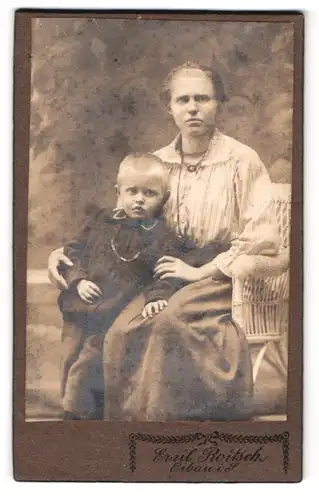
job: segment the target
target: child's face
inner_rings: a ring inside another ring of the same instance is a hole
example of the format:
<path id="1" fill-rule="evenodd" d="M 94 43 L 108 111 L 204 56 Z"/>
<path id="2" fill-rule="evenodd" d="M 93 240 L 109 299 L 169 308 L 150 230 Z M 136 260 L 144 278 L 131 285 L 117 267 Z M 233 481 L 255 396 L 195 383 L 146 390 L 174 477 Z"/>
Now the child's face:
<path id="1" fill-rule="evenodd" d="M 162 205 L 166 202 L 164 199 L 166 194 L 162 179 L 158 176 L 154 175 L 145 175 L 145 173 L 140 173 L 132 171 L 127 173 L 118 187 L 119 200 L 128 217 L 135 219 L 140 219 L 151 218 L 157 215 L 161 210 Z"/>

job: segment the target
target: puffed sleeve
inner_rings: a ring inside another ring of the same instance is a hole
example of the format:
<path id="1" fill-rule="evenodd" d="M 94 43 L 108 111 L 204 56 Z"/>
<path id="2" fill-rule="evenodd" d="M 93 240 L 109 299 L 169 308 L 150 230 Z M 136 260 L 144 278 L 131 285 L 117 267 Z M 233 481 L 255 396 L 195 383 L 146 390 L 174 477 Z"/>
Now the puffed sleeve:
<path id="1" fill-rule="evenodd" d="M 233 278 L 232 268 L 237 258 L 242 255 L 251 256 L 261 255 L 272 256 L 277 254 L 279 249 L 279 235 L 275 217 L 275 208 L 272 197 L 271 182 L 267 171 L 264 165 L 256 153 L 253 153 L 249 159 L 244 158 L 237 161 L 234 178 L 234 194 L 236 201 L 236 215 L 233 226 L 231 237 L 231 245 L 229 250 L 218 255 L 214 261 L 219 270 L 224 274 Z"/>

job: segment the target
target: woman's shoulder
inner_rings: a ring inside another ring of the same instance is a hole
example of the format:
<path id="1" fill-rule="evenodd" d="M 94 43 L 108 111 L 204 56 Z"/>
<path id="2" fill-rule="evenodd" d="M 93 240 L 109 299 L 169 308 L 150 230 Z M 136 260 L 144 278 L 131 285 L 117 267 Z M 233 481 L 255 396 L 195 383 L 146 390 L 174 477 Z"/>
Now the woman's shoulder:
<path id="1" fill-rule="evenodd" d="M 106 208 L 103 208 L 97 204 L 93 203 L 90 203 L 85 206 L 84 212 L 84 216 L 85 224 L 92 225 L 107 223 L 111 221 L 112 220 L 112 216 L 111 211 Z"/>
<path id="2" fill-rule="evenodd" d="M 176 148 L 176 142 L 177 138 L 175 138 L 171 143 L 166 146 L 159 149 L 153 152 L 154 155 L 159 157 L 160 159 L 166 163 L 179 163 L 180 161 L 180 156 L 177 151 Z"/>
<path id="3" fill-rule="evenodd" d="M 235 160 L 247 162 L 247 161 L 252 162 L 261 162 L 260 158 L 257 152 L 251 147 L 236 139 L 225 134 L 221 134 L 225 150 L 228 150 L 229 156 L 234 158 Z"/>

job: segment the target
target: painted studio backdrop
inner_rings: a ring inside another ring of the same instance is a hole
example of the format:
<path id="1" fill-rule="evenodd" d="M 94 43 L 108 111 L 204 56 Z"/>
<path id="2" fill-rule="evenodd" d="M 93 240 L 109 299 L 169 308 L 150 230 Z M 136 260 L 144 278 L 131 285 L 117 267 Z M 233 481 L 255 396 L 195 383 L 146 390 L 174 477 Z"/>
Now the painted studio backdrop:
<path id="1" fill-rule="evenodd" d="M 60 340 L 61 319 L 56 303 L 58 292 L 48 281 L 46 267 L 50 251 L 64 244 L 82 223 L 84 207 L 91 202 L 113 209 L 116 202 L 115 184 L 118 165 L 127 153 L 137 151 L 154 151 L 169 143 L 176 136 L 176 127 L 168 114 L 160 92 L 162 82 L 172 69 L 188 60 L 207 65 L 215 63 L 225 79 L 229 100 L 224 104 L 218 117 L 218 128 L 224 133 L 250 146 L 259 154 L 270 175 L 277 204 L 277 216 L 283 235 L 283 246 L 289 246 L 290 187 L 291 177 L 293 78 L 293 31 L 291 25 L 283 23 L 159 21 L 53 18 L 33 20 L 32 42 L 30 150 L 29 177 L 27 364 L 26 379 L 26 419 L 60 419 L 59 384 Z M 244 297 L 243 314 L 250 307 L 245 320 L 246 332 L 250 339 L 256 335 L 273 336 L 282 343 L 280 349 L 267 348 L 265 356 L 257 358 L 265 344 L 251 341 L 252 357 L 259 365 L 254 387 L 255 418 L 285 418 L 286 378 L 278 366 L 285 362 L 286 327 L 282 330 L 283 316 L 287 311 L 288 270 L 283 278 L 265 277 L 237 285 Z M 278 305 L 271 322 L 267 317 L 266 301 Z"/>

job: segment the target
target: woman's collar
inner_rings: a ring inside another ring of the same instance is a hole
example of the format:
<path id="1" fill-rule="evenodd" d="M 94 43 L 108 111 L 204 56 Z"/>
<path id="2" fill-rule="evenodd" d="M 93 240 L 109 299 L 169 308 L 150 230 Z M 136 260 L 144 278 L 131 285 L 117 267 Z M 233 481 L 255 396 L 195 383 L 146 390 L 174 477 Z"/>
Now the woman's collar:
<path id="1" fill-rule="evenodd" d="M 223 139 L 224 135 L 216 128 L 214 133 L 209 144 L 207 153 L 205 157 L 202 162 L 202 165 L 210 165 L 224 161 L 227 161 L 229 158 L 229 152 L 228 148 L 223 147 Z M 169 145 L 155 152 L 154 154 L 160 157 L 164 162 L 169 163 L 181 163 L 181 134 L 179 134 Z"/>

